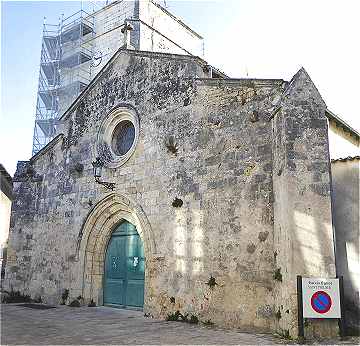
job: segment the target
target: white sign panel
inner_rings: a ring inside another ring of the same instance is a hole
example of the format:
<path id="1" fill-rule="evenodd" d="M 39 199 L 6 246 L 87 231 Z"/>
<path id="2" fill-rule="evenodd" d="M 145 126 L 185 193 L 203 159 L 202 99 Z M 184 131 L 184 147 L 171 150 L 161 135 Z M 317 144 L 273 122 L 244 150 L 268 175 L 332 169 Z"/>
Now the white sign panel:
<path id="1" fill-rule="evenodd" d="M 340 301 L 339 279 L 308 278 L 302 278 L 303 312 L 303 318 L 341 318 Z"/>

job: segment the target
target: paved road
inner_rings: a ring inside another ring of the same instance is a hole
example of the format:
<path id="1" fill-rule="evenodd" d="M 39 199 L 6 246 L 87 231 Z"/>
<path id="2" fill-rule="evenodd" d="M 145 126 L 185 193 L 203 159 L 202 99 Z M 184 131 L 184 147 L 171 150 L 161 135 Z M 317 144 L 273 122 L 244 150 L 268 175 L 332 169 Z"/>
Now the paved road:
<path id="1" fill-rule="evenodd" d="M 178 322 L 166 322 L 144 317 L 142 312 L 102 307 L 90 308 L 86 307 L 74 308 L 63 306 L 47 310 L 38 310 L 17 306 L 13 304 L 3 304 L 1 312 L 2 331 L 1 336 L 1 344 L 31 344 L 35 345 L 62 344 L 157 344 L 275 344 L 277 340 L 270 335 L 251 334 L 196 326 Z"/>
<path id="2" fill-rule="evenodd" d="M 47 310 L 39 310 L 18 306 L 14 304 L 3 304 L 1 308 L 1 344 L 53 345 L 136 344 L 200 344 L 205 345 L 214 344 L 223 345 L 244 344 L 251 345 L 284 343 L 284 341 L 276 338 L 271 335 L 243 333 L 232 331 L 187 324 L 178 322 L 166 322 L 144 317 L 142 312 L 117 309 L 105 307 L 87 308 L 89 307 L 73 308 L 62 306 Z"/>

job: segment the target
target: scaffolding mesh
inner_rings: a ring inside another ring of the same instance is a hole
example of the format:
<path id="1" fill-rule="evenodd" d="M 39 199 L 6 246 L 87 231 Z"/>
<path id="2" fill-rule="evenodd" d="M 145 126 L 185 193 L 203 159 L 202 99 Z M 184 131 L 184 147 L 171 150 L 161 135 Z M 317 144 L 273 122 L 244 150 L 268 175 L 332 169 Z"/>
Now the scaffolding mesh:
<path id="1" fill-rule="evenodd" d="M 69 17 L 61 19 L 58 25 L 43 23 L 43 32 L 37 99 L 32 154 L 34 155 L 42 148 L 51 141 L 55 134 L 58 120 L 62 113 L 85 87 L 91 81 L 91 67 L 90 65 L 93 53 L 91 39 L 89 39 L 95 35 L 94 28 L 93 16 L 82 9 Z"/>

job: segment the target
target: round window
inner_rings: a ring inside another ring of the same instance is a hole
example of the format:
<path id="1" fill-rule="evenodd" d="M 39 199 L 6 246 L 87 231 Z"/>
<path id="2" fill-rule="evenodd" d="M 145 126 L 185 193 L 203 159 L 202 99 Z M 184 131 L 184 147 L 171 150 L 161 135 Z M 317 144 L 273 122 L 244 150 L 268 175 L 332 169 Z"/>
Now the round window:
<path id="1" fill-rule="evenodd" d="M 131 121 L 126 120 L 119 123 L 115 128 L 112 136 L 112 140 L 111 144 L 113 152 L 117 155 L 122 156 L 126 154 L 131 148 L 134 142 L 135 138 L 135 127 Z"/>
<path id="2" fill-rule="evenodd" d="M 135 110 L 131 106 L 127 107 L 119 107 L 112 111 L 103 121 L 99 129 L 97 137 L 97 148 L 96 153 L 109 168 L 115 168 L 122 165 L 131 157 L 135 150 L 139 137 L 139 119 Z"/>

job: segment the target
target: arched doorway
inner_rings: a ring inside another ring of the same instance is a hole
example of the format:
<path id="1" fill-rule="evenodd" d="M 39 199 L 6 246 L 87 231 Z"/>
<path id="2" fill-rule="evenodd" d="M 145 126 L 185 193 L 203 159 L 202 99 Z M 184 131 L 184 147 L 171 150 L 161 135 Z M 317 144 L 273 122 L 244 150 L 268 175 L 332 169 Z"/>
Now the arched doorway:
<path id="1" fill-rule="evenodd" d="M 122 222 L 126 221 L 135 227 L 138 234 L 141 238 L 146 261 L 151 263 L 156 259 L 161 257 L 156 250 L 156 245 L 153 233 L 147 217 L 141 207 L 127 196 L 116 193 L 110 193 L 97 202 L 87 216 L 79 233 L 76 253 L 76 257 L 79 262 L 78 266 L 74 267 L 74 280 L 73 287 L 79 287 L 78 291 L 72 288 L 71 291 L 74 297 L 81 295 L 88 303 L 92 300 L 98 305 L 104 305 L 104 277 L 105 261 L 107 249 L 113 234 L 116 229 Z M 145 272 L 144 307 L 145 311 L 149 301 L 148 297 L 150 280 L 149 275 L 149 269 L 152 265 L 145 265 Z"/>
<path id="2" fill-rule="evenodd" d="M 108 244 L 104 264 L 104 305 L 113 305 L 128 308 L 143 308 L 144 300 L 145 261 L 143 244 L 135 226 L 126 220 L 122 220 L 118 226 L 114 230 Z"/>

